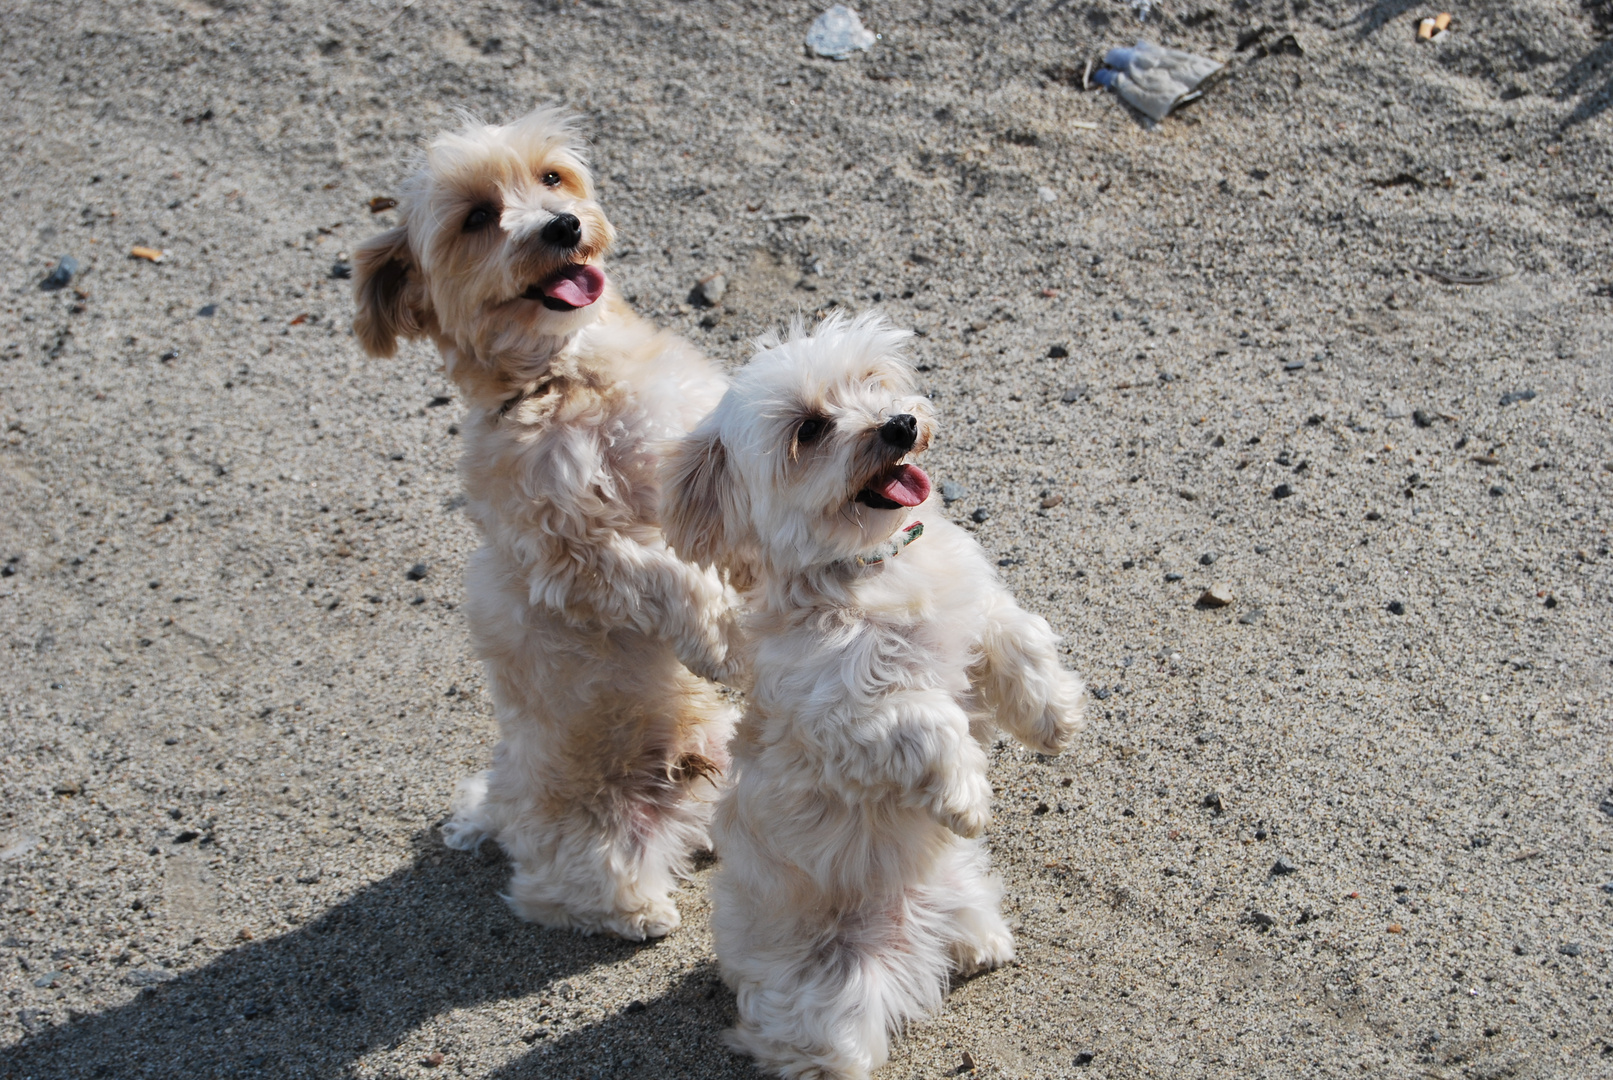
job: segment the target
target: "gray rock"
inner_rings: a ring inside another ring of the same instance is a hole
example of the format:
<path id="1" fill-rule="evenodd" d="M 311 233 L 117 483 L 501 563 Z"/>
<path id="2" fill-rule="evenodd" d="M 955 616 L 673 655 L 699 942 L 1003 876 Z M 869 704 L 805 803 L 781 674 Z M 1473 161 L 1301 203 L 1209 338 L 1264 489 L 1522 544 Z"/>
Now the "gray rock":
<path id="1" fill-rule="evenodd" d="M 1240 616 L 1237 621 L 1243 625 L 1255 625 L 1263 622 L 1266 616 L 1264 609 L 1260 608 L 1254 608 Z"/>
<path id="2" fill-rule="evenodd" d="M 1298 867 L 1285 857 L 1279 857 L 1271 867 L 1270 872 L 1271 876 L 1285 876 L 1294 874 L 1298 872 Z"/>
<path id="3" fill-rule="evenodd" d="M 961 498 L 967 494 L 967 488 L 955 481 L 943 479 L 937 487 L 945 503 L 949 504 Z"/>
<path id="4" fill-rule="evenodd" d="M 720 272 L 705 279 L 698 283 L 691 297 L 692 301 L 708 307 L 719 305 L 726 294 L 727 284 L 726 276 Z"/>
<path id="5" fill-rule="evenodd" d="M 1538 395 L 1536 391 L 1531 389 L 1507 392 L 1500 399 L 1500 405 L 1506 406 L 1535 399 Z"/>
<path id="6" fill-rule="evenodd" d="M 125 984 L 136 987 L 150 986 L 173 981 L 177 976 L 173 971 L 156 966 L 145 966 L 129 971 L 124 975 L 122 980 Z"/>
<path id="7" fill-rule="evenodd" d="M 970 514 L 970 519 L 977 523 L 982 523 L 989 519 L 990 513 L 985 507 L 978 507 Z"/>
<path id="8" fill-rule="evenodd" d="M 1284 483 L 1276 486 L 1273 491 L 1272 498 L 1278 500 L 1283 500 L 1292 496 L 1295 492 L 1289 484 Z"/>
<path id="9" fill-rule="evenodd" d="M 1088 385 L 1084 383 L 1080 383 L 1066 389 L 1061 396 L 1061 402 L 1066 404 L 1073 403 L 1088 394 Z"/>
<path id="10" fill-rule="evenodd" d="M 1206 552 L 1199 557 L 1199 564 L 1203 566 L 1208 566 L 1212 565 L 1217 561 L 1218 557 L 1217 553 L 1213 552 Z"/>

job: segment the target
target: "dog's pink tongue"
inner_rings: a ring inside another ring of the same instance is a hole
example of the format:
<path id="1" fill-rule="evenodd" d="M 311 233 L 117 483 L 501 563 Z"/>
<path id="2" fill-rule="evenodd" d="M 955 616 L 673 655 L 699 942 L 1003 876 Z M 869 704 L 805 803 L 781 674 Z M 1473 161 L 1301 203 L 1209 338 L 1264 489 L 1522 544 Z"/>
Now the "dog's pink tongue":
<path id="1" fill-rule="evenodd" d="M 541 288 L 544 295 L 575 308 L 586 307 L 595 302 L 603 292 L 606 275 L 597 267 L 587 263 L 569 267 L 546 281 Z"/>
<path id="2" fill-rule="evenodd" d="M 900 465 L 880 480 L 874 490 L 884 497 L 905 507 L 916 506 L 924 502 L 931 492 L 931 483 L 925 472 L 913 464 Z"/>

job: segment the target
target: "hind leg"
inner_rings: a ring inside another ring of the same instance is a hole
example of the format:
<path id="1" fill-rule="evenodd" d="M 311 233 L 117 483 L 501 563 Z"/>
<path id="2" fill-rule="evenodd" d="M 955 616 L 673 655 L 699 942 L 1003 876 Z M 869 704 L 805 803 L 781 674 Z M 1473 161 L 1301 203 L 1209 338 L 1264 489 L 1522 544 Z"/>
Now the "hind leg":
<path id="1" fill-rule="evenodd" d="M 986 852 L 980 841 L 958 838 L 937 865 L 931 882 L 924 892 L 926 902 L 933 905 L 945 918 L 944 933 L 956 973 L 965 977 L 1000 966 L 1015 957 L 1012 936 L 1000 912 L 1003 888 L 999 878 L 990 869 Z"/>

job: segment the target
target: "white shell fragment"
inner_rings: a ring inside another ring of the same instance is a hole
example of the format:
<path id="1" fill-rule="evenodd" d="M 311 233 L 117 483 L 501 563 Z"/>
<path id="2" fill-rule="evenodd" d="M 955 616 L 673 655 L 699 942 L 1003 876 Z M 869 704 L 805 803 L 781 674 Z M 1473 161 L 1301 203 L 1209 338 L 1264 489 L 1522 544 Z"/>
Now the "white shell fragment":
<path id="1" fill-rule="evenodd" d="M 864 27 L 857 13 L 844 5 L 837 4 L 822 13 L 813 23 L 806 38 L 806 44 L 819 56 L 836 60 L 846 60 L 857 50 L 870 50 L 876 39 L 875 35 Z"/>
<path id="2" fill-rule="evenodd" d="M 1093 82 L 1113 89 L 1124 101 L 1156 121 L 1161 120 L 1180 104 L 1198 97 L 1201 92 L 1197 89 L 1204 80 L 1222 68 L 1222 64 L 1204 57 L 1139 41 L 1134 48 L 1119 47 L 1109 50 L 1104 57 L 1105 66 L 1093 74 Z"/>

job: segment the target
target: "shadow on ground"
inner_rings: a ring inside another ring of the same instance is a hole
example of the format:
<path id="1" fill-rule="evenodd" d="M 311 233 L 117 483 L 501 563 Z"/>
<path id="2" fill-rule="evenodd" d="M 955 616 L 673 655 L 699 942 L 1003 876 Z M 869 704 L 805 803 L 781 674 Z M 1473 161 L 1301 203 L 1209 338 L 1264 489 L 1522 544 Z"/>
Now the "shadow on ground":
<path id="1" fill-rule="evenodd" d="M 443 1011 L 543 993 L 570 997 L 559 982 L 657 946 L 553 931 L 521 923 L 497 895 L 506 873 L 501 859 L 433 858 L 442 850 L 433 837 L 420 836 L 414 863 L 367 887 L 315 920 L 278 938 L 243 944 L 197 969 L 144 989 L 128 1004 L 33 1035 L 0 1053 L 0 1078 L 126 1077 L 332 1077 L 347 1074 L 359 1056 L 402 1046 L 418 1026 Z M 534 1037 L 541 1025 L 529 1023 L 533 1049 L 494 1076 L 573 1077 L 754 1075 L 722 1046 L 720 1036 L 733 1000 L 709 965 L 701 965 L 662 998 L 634 1004 L 599 1023 L 555 1038 Z"/>

